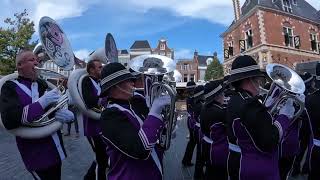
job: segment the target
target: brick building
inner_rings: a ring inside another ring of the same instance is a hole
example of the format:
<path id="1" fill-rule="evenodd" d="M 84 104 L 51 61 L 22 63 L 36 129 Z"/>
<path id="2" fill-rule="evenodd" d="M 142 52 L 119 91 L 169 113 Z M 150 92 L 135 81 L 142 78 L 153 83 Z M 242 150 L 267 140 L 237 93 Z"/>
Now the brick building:
<path id="1" fill-rule="evenodd" d="M 197 51 L 196 52 L 195 50 L 193 59 L 179 59 L 177 62 L 176 68 L 182 75 L 182 81 L 185 82 L 192 81 L 196 82 L 200 81 L 204 81 L 204 78 L 207 67 L 213 60 L 214 56 L 211 56 L 199 55 Z M 216 52 L 215 55 L 217 55 Z"/>
<path id="2" fill-rule="evenodd" d="M 162 40 L 161 38 L 158 42 L 158 44 L 156 48 L 152 50 L 152 54 L 156 54 L 169 57 L 169 58 L 174 59 L 174 50 L 168 47 L 167 42 L 166 40 L 162 38 Z"/>
<path id="3" fill-rule="evenodd" d="M 290 67 L 294 67 L 295 63 L 310 61 L 320 59 L 319 50 L 319 45 L 320 11 L 317 10 L 304 0 L 246 0 L 240 10 L 239 0 L 233 0 L 235 16 L 235 20 L 222 35 L 224 48 L 224 63 L 225 73 L 229 73 L 232 62 L 235 58 L 241 54 L 247 54 L 253 56 L 262 68 L 268 63 L 279 63 L 284 64 Z"/>

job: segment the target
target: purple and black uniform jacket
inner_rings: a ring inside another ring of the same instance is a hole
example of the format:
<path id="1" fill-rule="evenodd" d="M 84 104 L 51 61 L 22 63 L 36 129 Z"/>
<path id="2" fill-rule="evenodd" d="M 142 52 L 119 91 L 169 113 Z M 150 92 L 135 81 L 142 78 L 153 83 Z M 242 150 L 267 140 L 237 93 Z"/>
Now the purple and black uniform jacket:
<path id="1" fill-rule="evenodd" d="M 320 90 L 318 90 L 306 97 L 306 107 L 308 111 L 311 121 L 313 137 L 313 144 L 311 148 L 309 148 L 308 155 L 310 156 L 309 167 L 312 172 L 312 174 L 317 174 L 315 175 L 319 177 L 320 173 L 320 164 L 319 166 L 320 158 L 320 109 L 319 111 L 320 103 Z"/>
<path id="2" fill-rule="evenodd" d="M 231 180 L 236 179 L 248 179 L 271 180 L 276 180 L 280 179 L 279 175 L 278 160 L 278 148 L 284 134 L 290 123 L 289 119 L 284 115 L 280 115 L 274 119 L 272 117 L 268 112 L 266 107 L 258 101 L 258 99 L 251 96 L 249 92 L 241 90 L 239 92 L 232 96 L 228 104 L 226 119 L 227 123 L 227 131 L 229 142 L 229 146 L 230 152 L 228 158 L 228 170 Z"/>
<path id="3" fill-rule="evenodd" d="M 227 166 L 227 159 L 229 151 L 227 135 L 225 124 L 225 118 L 226 108 L 219 105 L 219 103 L 214 102 L 209 104 L 205 105 L 201 111 L 201 116 L 200 120 L 201 126 L 201 130 L 204 135 L 202 141 L 204 158 L 210 166 L 211 165 L 225 167 Z"/>
<path id="4" fill-rule="evenodd" d="M 200 122 L 200 115 L 202 107 L 202 102 L 198 101 L 196 103 L 195 101 L 192 107 L 193 114 L 194 130 L 194 134 L 196 138 L 196 142 L 199 143 L 200 143 L 202 138 L 203 138 L 203 135 L 200 128 L 201 127 Z"/>
<path id="5" fill-rule="evenodd" d="M 164 122 L 159 117 L 141 112 L 148 112 L 147 107 L 142 107 L 143 102 L 138 100 L 133 97 L 133 99 L 129 101 L 110 99 L 107 107 L 103 112 L 101 116 L 102 137 L 107 147 L 107 153 L 110 158 L 110 169 L 108 172 L 108 180 L 134 180 L 136 179 L 145 180 L 153 179 L 158 180 L 162 179 L 162 167 L 163 151 L 157 144 L 158 139 L 161 131 L 164 126 Z M 144 108 L 145 110 L 136 111 L 137 108 Z"/>
<path id="6" fill-rule="evenodd" d="M 195 126 L 195 122 L 196 123 L 194 118 L 193 103 L 193 98 L 189 97 L 188 97 L 186 101 L 188 116 L 187 123 L 187 127 L 192 130 L 194 130 Z"/>
<path id="7" fill-rule="evenodd" d="M 98 80 L 88 76 L 83 79 L 82 84 L 82 94 L 84 101 L 85 104 L 88 109 L 97 108 L 99 109 L 99 104 L 101 103 L 101 99 L 99 97 L 101 90 Z M 87 136 L 98 136 L 101 131 L 100 125 L 98 120 L 93 119 L 83 114 L 83 121 L 84 135 Z"/>
<path id="8" fill-rule="evenodd" d="M 38 101 L 32 102 L 31 94 L 39 94 L 40 98 L 48 87 L 44 81 L 39 79 L 35 82 L 33 82 L 29 79 L 18 77 L 17 81 L 21 86 L 12 81 L 8 81 L 3 85 L 1 90 L 0 105 L 1 118 L 6 129 L 11 130 L 23 126 L 27 126 L 31 122 L 41 117 L 45 112 L 45 111 Z M 50 136 L 38 139 L 25 139 L 22 137 L 16 137 L 16 143 L 26 168 L 30 171 L 46 169 L 61 162 L 66 156 L 60 131 L 58 131 Z M 29 94 L 25 91 L 29 90 Z M 34 87 L 38 86 L 38 88 L 31 88 Z"/>

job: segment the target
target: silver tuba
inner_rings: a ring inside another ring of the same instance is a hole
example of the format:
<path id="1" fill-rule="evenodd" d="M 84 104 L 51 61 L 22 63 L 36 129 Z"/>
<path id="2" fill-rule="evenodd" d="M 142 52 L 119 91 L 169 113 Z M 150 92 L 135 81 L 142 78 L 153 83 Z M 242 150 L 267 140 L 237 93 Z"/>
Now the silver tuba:
<path id="1" fill-rule="evenodd" d="M 171 104 L 167 106 L 162 114 L 163 118 L 165 122 L 165 127 L 161 134 L 159 142 L 161 146 L 165 149 L 169 149 L 173 130 L 174 130 L 176 122 L 175 111 L 175 107 L 176 97 L 177 93 L 174 87 L 170 85 L 165 81 L 163 80 L 164 76 L 174 71 L 176 65 L 173 60 L 165 56 L 155 55 L 141 55 L 130 60 L 129 65 L 130 68 L 137 72 L 144 74 L 144 88 L 147 106 L 150 108 L 155 98 L 160 96 L 167 95 L 171 96 Z"/>
<path id="2" fill-rule="evenodd" d="M 48 17 L 41 17 L 39 24 L 39 29 L 41 44 L 39 44 L 34 48 L 33 53 L 39 57 L 42 62 L 39 63 L 43 65 L 47 60 L 51 60 L 57 64 L 57 65 L 65 70 L 72 70 L 74 63 L 74 56 L 69 42 L 65 34 L 62 30 L 54 20 Z M 38 119 L 27 125 L 8 131 L 17 136 L 22 137 L 28 139 L 33 139 L 42 138 L 50 135 L 58 130 L 62 127 L 62 123 L 57 121 L 53 118 L 49 118 L 49 115 L 57 110 L 66 106 L 68 102 L 68 97 L 65 93 L 56 104 L 43 115 Z M 64 76 L 54 71 L 39 67 L 35 67 L 39 75 L 45 78 L 67 78 Z M 7 75 L 0 80 L 0 89 L 5 82 L 9 80 L 13 80 L 19 77 L 17 73 Z M 51 83 L 47 81 L 50 90 L 57 87 Z M 66 91 L 61 87 L 63 86 L 58 86 L 61 90 L 62 94 Z M 0 125 L 4 127 L 1 120 L 0 118 Z"/>
<path id="3" fill-rule="evenodd" d="M 271 78 L 272 82 L 270 89 L 267 93 L 264 103 L 265 105 L 267 100 L 271 95 L 272 93 L 277 87 L 279 89 L 279 93 L 276 97 L 271 106 L 270 112 L 273 116 L 277 114 L 283 104 L 290 98 L 294 100 L 294 104 L 299 107 L 299 110 L 295 112 L 293 120 L 297 119 L 303 111 L 305 106 L 303 101 L 302 103 L 296 96 L 298 94 L 303 94 L 305 90 L 305 85 L 303 80 L 302 79 L 296 72 L 285 66 L 280 64 L 268 64 L 266 67 L 266 71 L 267 75 Z"/>
<path id="4" fill-rule="evenodd" d="M 88 74 L 86 70 L 87 69 L 75 69 L 71 74 L 69 78 L 70 79 L 72 79 L 72 81 L 68 81 L 68 88 L 74 105 L 76 105 L 79 110 L 87 116 L 93 119 L 98 120 L 100 119 L 101 113 L 87 108 L 84 102 L 82 92 L 82 84 L 83 78 L 87 76 Z M 91 60 L 97 59 L 101 61 L 105 64 L 112 62 L 117 62 L 118 60 L 118 52 L 115 41 L 113 37 L 109 32 L 106 36 L 105 41 L 105 46 L 104 48 L 100 48 L 90 54 L 88 58 L 89 62 Z"/>

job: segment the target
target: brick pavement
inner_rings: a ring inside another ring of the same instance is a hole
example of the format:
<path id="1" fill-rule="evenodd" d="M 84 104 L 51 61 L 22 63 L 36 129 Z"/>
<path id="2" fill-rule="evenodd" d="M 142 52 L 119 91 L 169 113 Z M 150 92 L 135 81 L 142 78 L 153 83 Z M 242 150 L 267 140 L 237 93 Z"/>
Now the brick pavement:
<path id="1" fill-rule="evenodd" d="M 68 156 L 66 160 L 63 161 L 62 176 L 62 180 L 69 180 L 82 179 L 82 178 L 91 164 L 93 158 L 93 154 L 89 145 L 85 137 L 81 136 L 77 138 L 73 135 L 64 138 L 64 142 Z M 0 180 L 27 180 L 32 179 L 32 176 L 28 173 L 23 164 L 15 143 L 15 138 L 11 135 L 1 129 L 0 132 Z M 179 129 L 177 132 L 176 138 L 172 140 L 172 144 L 170 150 L 165 154 L 164 165 L 165 163 L 164 176 L 164 180 L 191 180 L 192 178 L 193 168 L 181 168 L 181 161 L 185 148 L 187 140 L 186 138 L 187 132 L 186 124 L 185 119 L 178 122 Z M 71 134 L 74 134 L 74 130 L 72 126 Z M 80 130 L 83 123 L 79 122 Z"/>

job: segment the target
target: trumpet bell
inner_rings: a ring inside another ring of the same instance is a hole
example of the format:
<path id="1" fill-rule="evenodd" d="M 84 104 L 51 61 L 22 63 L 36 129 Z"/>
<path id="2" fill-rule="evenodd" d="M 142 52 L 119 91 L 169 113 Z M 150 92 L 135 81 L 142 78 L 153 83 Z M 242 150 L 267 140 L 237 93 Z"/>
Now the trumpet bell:
<path id="1" fill-rule="evenodd" d="M 305 90 L 305 85 L 301 77 L 294 71 L 287 67 L 280 64 L 268 64 L 266 67 L 266 71 L 268 75 L 272 80 L 274 83 L 288 91 L 295 94 L 303 94 Z"/>
<path id="2" fill-rule="evenodd" d="M 134 71 L 142 73 L 148 75 L 163 75 L 174 71 L 176 66 L 175 62 L 172 59 L 165 56 L 157 55 L 143 55 L 133 58 L 129 63 L 129 67 L 133 69 Z"/>

